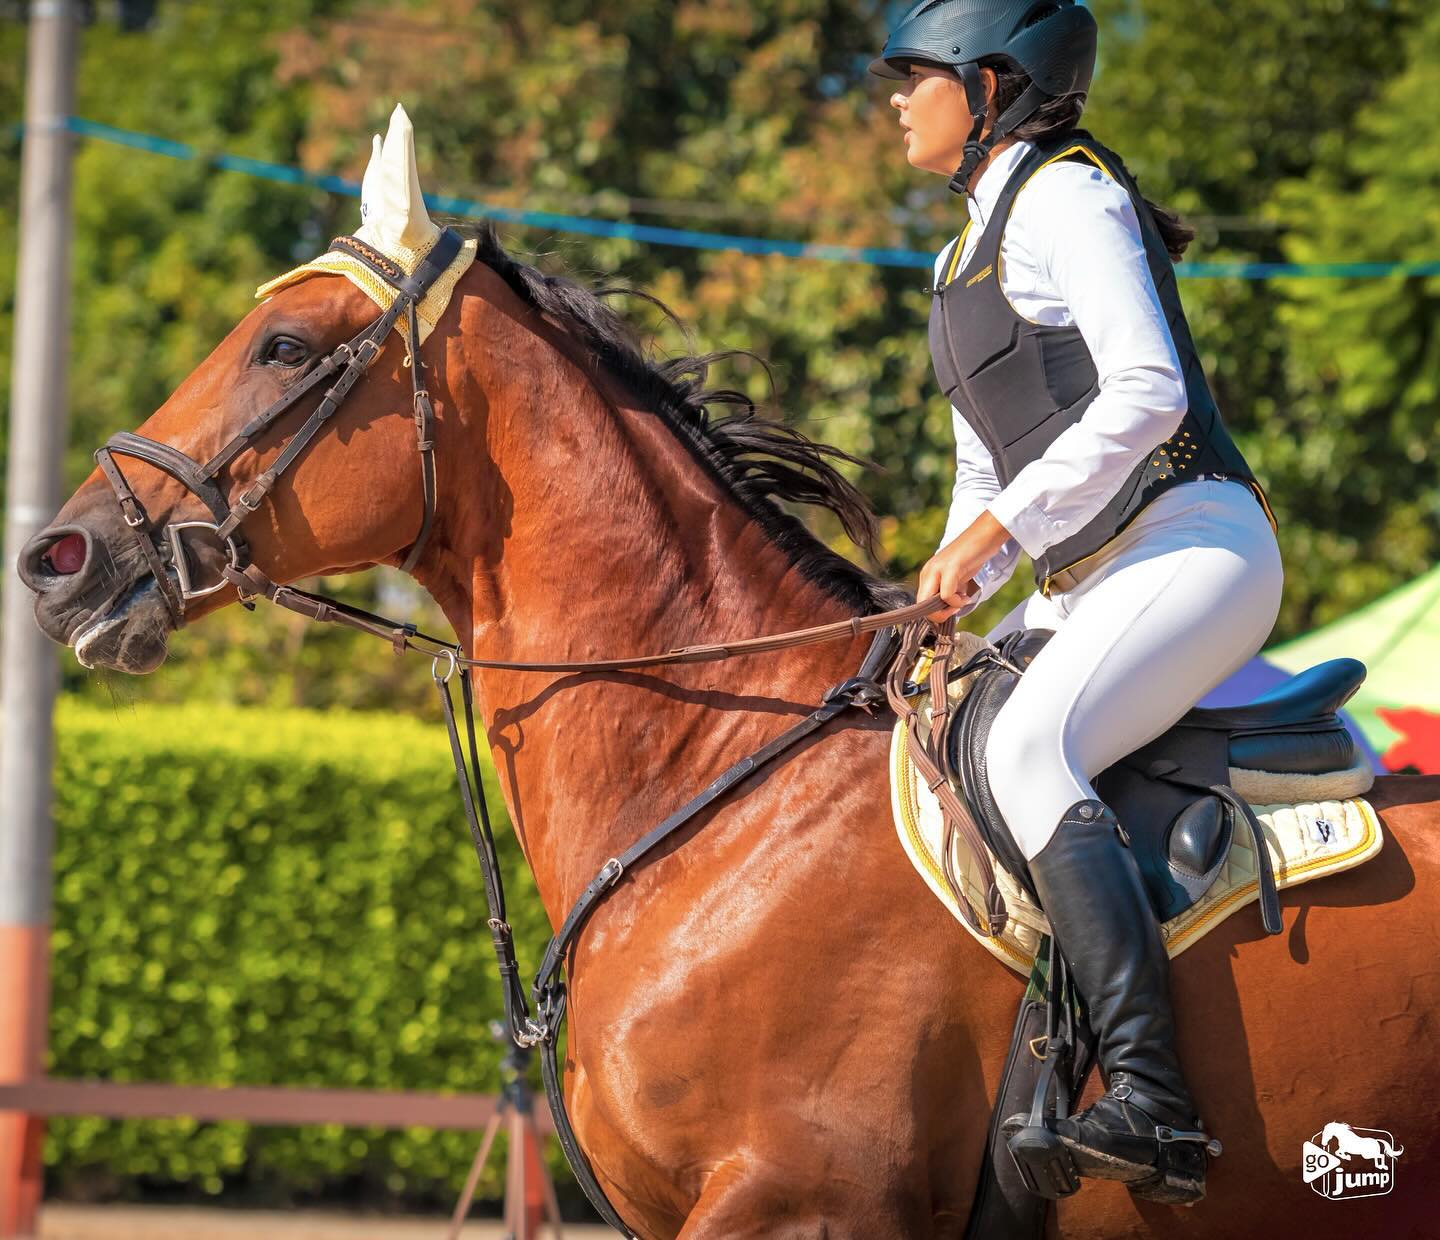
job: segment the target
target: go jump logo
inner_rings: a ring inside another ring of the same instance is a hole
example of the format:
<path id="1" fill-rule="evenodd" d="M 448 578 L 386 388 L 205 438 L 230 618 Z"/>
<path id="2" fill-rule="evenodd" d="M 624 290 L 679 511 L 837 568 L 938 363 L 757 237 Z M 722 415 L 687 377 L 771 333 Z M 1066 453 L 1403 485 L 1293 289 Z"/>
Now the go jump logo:
<path id="1" fill-rule="evenodd" d="M 1348 1124 L 1332 1122 L 1303 1145 L 1303 1179 L 1317 1193 L 1332 1200 L 1357 1198 L 1387 1194 L 1392 1190 L 1395 1178 L 1395 1160 L 1403 1154 L 1403 1147 L 1395 1147 L 1391 1133 L 1384 1130 L 1353 1128 Z"/>

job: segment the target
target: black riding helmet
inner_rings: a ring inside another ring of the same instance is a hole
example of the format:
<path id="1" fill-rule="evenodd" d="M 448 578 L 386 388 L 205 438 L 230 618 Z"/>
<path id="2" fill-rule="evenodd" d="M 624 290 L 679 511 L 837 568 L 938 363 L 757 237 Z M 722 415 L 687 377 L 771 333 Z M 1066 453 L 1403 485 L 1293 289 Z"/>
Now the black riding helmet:
<path id="1" fill-rule="evenodd" d="M 963 81 L 973 120 L 962 164 L 950 181 L 952 191 L 967 194 L 969 177 L 991 149 L 1049 98 L 1088 94 L 1096 59 L 1097 27 L 1090 10 L 1073 0 L 922 0 L 911 8 L 890 35 L 879 57 L 870 63 L 870 71 L 880 77 L 904 80 L 910 64 L 919 61 L 951 67 Z M 992 58 L 1007 60 L 1031 79 L 1025 91 L 994 123 L 985 143 L 978 142 L 987 106 L 978 62 Z"/>

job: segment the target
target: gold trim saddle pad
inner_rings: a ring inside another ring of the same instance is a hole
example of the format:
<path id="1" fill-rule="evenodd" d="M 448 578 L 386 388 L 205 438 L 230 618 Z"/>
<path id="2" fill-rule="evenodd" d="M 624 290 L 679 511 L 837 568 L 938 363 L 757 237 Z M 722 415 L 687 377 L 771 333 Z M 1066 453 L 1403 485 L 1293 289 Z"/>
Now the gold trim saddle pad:
<path id="1" fill-rule="evenodd" d="M 1049 929 L 1044 913 L 992 856 L 995 876 L 1010 913 L 1003 933 L 990 937 L 966 923 L 940 866 L 943 829 L 940 805 L 911 764 L 904 724 L 899 722 L 893 731 L 890 758 L 892 806 L 895 825 L 906 854 L 934 894 L 984 948 L 1022 975 L 1029 975 L 1039 940 Z M 1358 866 L 1375 855 L 1384 843 L 1380 822 L 1373 808 L 1361 797 L 1253 807 L 1265 833 L 1277 886 L 1282 889 Z M 1236 911 L 1259 899 L 1254 845 L 1248 832 L 1236 831 L 1228 859 L 1214 884 L 1194 906 L 1161 926 L 1168 953 L 1173 959 Z M 975 875 L 957 846 L 953 870 L 967 888 L 974 907 L 984 907 Z"/>

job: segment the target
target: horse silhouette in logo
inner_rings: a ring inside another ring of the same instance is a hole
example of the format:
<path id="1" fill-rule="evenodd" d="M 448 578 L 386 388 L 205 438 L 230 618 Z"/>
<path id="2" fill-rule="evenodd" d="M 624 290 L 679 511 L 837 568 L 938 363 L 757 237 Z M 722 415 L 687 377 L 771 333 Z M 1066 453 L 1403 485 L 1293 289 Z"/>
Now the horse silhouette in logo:
<path id="1" fill-rule="evenodd" d="M 1361 1136 L 1354 1132 L 1349 1124 L 1333 1122 L 1325 1124 L 1319 1145 L 1328 1150 L 1332 1139 L 1336 1142 L 1333 1153 L 1348 1161 L 1353 1155 L 1372 1161 L 1378 1170 L 1387 1170 L 1386 1156 L 1393 1160 L 1403 1154 L 1404 1146 L 1396 1148 L 1389 1142 L 1379 1138 Z"/>

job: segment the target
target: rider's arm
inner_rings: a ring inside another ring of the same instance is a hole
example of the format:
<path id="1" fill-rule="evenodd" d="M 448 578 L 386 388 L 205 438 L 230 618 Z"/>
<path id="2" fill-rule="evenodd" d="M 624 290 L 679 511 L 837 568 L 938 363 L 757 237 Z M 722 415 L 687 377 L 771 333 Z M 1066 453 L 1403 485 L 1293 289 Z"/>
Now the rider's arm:
<path id="1" fill-rule="evenodd" d="M 1135 209 L 1128 193 L 1099 170 L 1087 164 L 1060 162 L 1042 170 L 1016 198 L 1005 236 L 1005 289 L 1020 312 L 1044 324 L 1077 326 L 1099 372 L 1099 392 L 1078 422 L 1058 436 L 1042 456 L 1025 467 L 988 506 L 991 513 L 1033 557 L 1082 529 L 1114 496 L 1140 460 L 1177 430 L 1188 404 L 1176 350 L 1148 268 Z M 1011 292 L 1012 282 L 1026 287 L 1024 296 Z"/>
<path id="2" fill-rule="evenodd" d="M 954 540 L 1002 493 L 991 455 L 963 416 L 952 407 L 956 444 L 956 468 L 950 508 L 944 534 L 940 543 L 942 547 Z M 989 597 L 1013 574 L 1020 555 L 1020 547 L 1012 537 L 975 573 L 974 579 L 979 589 L 975 604 Z"/>

